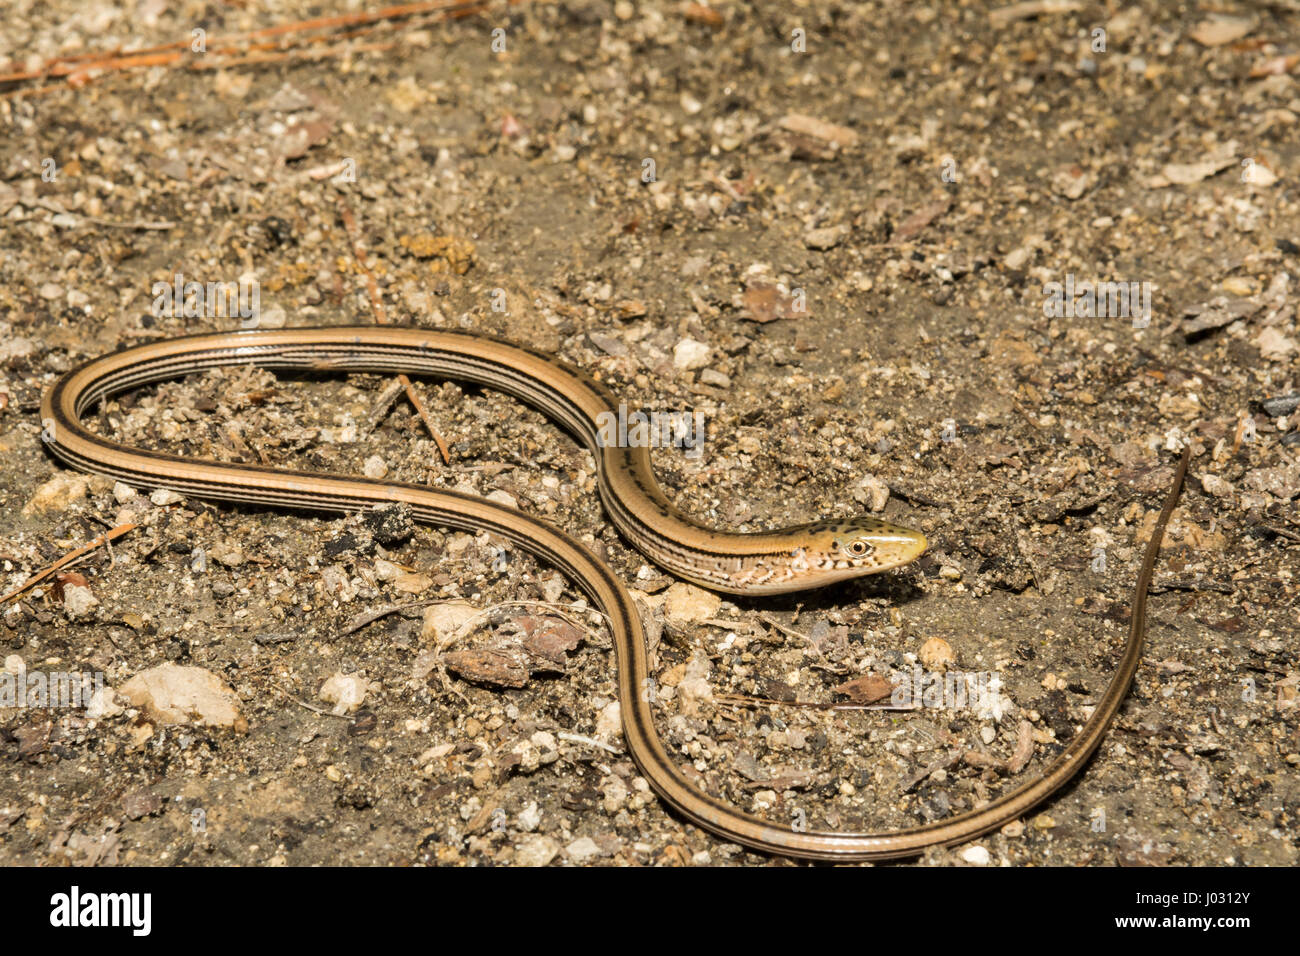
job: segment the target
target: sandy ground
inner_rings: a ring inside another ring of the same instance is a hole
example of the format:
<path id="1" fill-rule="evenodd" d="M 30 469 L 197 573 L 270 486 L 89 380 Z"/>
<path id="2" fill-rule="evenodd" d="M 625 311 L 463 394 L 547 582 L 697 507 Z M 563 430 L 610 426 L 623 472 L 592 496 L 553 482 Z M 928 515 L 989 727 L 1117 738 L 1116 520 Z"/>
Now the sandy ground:
<path id="1" fill-rule="evenodd" d="M 583 538 L 636 590 L 655 643 L 659 730 L 702 786 L 773 820 L 861 830 L 891 830 L 963 811 L 1034 776 L 1070 740 L 1107 684 L 1123 638 L 1140 551 L 1184 440 L 1194 447 L 1191 475 L 1157 569 L 1145 662 L 1117 723 L 1081 777 L 1032 815 L 971 845 L 924 854 L 921 864 L 1296 864 L 1300 806 L 1297 617 L 1300 469 L 1297 333 L 1300 5 L 1078 4 L 1032 17 L 982 4 L 567 2 L 522 4 L 448 22 L 421 17 L 252 62 L 218 44 L 154 67 L 0 83 L 0 590 L 8 590 L 113 526 L 139 526 L 0 608 L 6 673 L 99 672 L 106 688 L 87 708 L 0 707 L 0 862 L 36 864 L 777 864 L 686 825 L 646 789 L 616 730 L 613 657 L 598 617 L 506 602 L 578 602 L 572 581 L 490 538 L 408 525 L 400 514 L 344 519 L 219 506 L 65 472 L 42 450 L 39 396 L 60 374 L 94 354 L 152 338 L 241 326 L 236 310 L 170 309 L 158 290 L 176 281 L 257 283 L 263 326 L 375 322 L 367 266 L 390 322 L 491 331 L 547 350 L 599 377 L 634 407 L 703 413 L 702 455 L 656 451 L 657 475 L 679 507 L 708 523 L 747 531 L 870 511 L 925 531 L 933 548 L 909 569 L 787 599 L 718 601 L 652 570 L 601 513 L 591 455 L 541 415 L 502 395 L 454 383 L 417 383 L 451 464 L 386 378 L 295 379 L 242 368 L 142 389 L 90 410 L 93 427 L 129 443 L 200 457 L 371 475 L 498 496 Z M 18 73 L 60 56 L 236 34 L 334 11 L 295 2 L 241 5 L 15 1 L 1 14 L 0 59 Z M 728 702 L 722 695 L 830 702 L 858 677 L 897 682 L 918 667 L 997 675 L 990 706 L 850 712 Z M 1096 282 L 1134 283 L 1131 314 L 1081 296 Z M 168 710 L 162 699 L 179 674 L 199 698 Z M 468 604 L 486 613 L 448 648 Z"/>

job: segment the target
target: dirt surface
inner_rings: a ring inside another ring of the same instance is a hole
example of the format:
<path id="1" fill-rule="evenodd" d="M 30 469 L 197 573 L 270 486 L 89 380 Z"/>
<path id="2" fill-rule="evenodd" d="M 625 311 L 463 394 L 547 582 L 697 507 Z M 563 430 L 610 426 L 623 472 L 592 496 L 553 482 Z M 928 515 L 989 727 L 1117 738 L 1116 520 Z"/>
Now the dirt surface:
<path id="1" fill-rule="evenodd" d="M 714 600 L 651 569 L 601 512 L 590 453 L 543 416 L 500 394 L 444 381 L 416 383 L 452 462 L 385 377 L 297 378 L 238 368 L 138 390 L 89 410 L 88 422 L 127 443 L 198 457 L 353 473 L 493 495 L 573 532 L 636 590 L 655 645 L 658 729 L 701 786 L 783 825 L 887 831 L 958 813 L 1034 777 L 1076 732 L 1107 685 L 1123 640 L 1140 552 L 1185 440 L 1195 457 L 1156 572 L 1146 658 L 1118 721 L 1081 777 L 1030 816 L 970 845 L 923 854 L 925 865 L 1296 864 L 1300 807 L 1297 618 L 1300 468 L 1297 333 L 1300 5 L 1076 4 L 1028 18 L 980 4 L 567 2 L 522 4 L 452 21 L 415 18 L 251 63 L 211 45 L 172 64 L 0 84 L 0 590 L 10 589 L 113 526 L 139 525 L 0 607 L 6 673 L 100 672 L 107 689 L 87 708 L 0 707 L 0 862 L 8 864 L 784 864 L 686 825 L 649 791 L 621 745 L 609 637 L 570 580 L 492 538 L 408 525 L 400 513 L 337 518 L 221 506 L 77 476 L 44 453 L 38 400 L 60 373 L 101 352 L 159 337 L 240 327 L 238 314 L 168 315 L 154 283 L 257 281 L 264 327 L 375 322 L 367 266 L 390 322 L 489 331 L 547 350 L 599 377 L 633 407 L 704 414 L 703 454 L 657 450 L 656 473 L 680 508 L 713 525 L 750 531 L 873 510 L 928 534 L 931 551 L 909 568 L 790 598 Z M 297 2 L 249 5 L 15 1 L 1 15 L 0 60 L 31 71 L 56 56 L 235 34 L 337 11 Z M 899 682 L 916 667 L 997 675 L 987 706 L 837 712 L 730 700 L 722 695 L 828 702 Z M 1052 310 L 1052 283 L 1146 283 L 1150 316 Z M 170 724 L 146 685 L 180 673 L 202 684 Z"/>

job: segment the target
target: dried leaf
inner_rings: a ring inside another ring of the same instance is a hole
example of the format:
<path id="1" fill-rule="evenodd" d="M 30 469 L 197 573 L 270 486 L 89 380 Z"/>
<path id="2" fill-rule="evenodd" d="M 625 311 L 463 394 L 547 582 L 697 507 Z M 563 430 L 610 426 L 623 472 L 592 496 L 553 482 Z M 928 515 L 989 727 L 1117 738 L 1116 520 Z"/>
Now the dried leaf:
<path id="1" fill-rule="evenodd" d="M 474 649 L 449 653 L 444 658 L 447 669 L 467 680 L 495 687 L 521 688 L 527 685 L 529 673 L 525 656 L 520 647 L 495 647 Z"/>
<path id="2" fill-rule="evenodd" d="M 873 672 L 868 673 L 834 687 L 832 692 L 849 697 L 850 701 L 856 704 L 867 705 L 875 703 L 891 695 L 895 685 L 888 679 Z"/>
<path id="3" fill-rule="evenodd" d="M 577 648 L 584 638 L 584 632 L 564 619 L 551 616 L 532 617 L 527 616 L 514 619 L 526 635 L 523 645 L 524 649 L 532 659 L 534 669 L 558 669 L 563 671 L 567 662 L 567 654 Z"/>

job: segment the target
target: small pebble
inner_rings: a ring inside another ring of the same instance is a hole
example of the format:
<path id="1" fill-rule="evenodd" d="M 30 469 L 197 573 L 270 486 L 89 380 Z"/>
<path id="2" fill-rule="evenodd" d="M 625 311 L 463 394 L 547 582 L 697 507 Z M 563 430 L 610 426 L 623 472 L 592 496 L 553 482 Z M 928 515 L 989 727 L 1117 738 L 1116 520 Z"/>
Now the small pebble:
<path id="1" fill-rule="evenodd" d="M 547 865 L 560 853 L 560 847 L 554 840 L 545 836 L 537 836 L 522 842 L 516 849 L 513 861 L 517 866 L 534 867 L 542 867 Z"/>
<path id="2" fill-rule="evenodd" d="M 945 670 L 956 662 L 955 654 L 950 644 L 942 638 L 935 637 L 925 641 L 920 650 L 919 657 L 923 666 L 927 669 L 933 671 Z"/>
<path id="3" fill-rule="evenodd" d="M 690 338 L 686 338 L 677 343 L 673 350 L 673 363 L 676 368 L 688 371 L 702 368 L 708 364 L 711 356 L 711 349 L 705 344 Z"/>
<path id="4" fill-rule="evenodd" d="M 961 853 L 961 857 L 964 861 L 973 865 L 982 866 L 986 866 L 992 861 L 988 850 L 982 846 L 976 845 L 966 849 Z"/>

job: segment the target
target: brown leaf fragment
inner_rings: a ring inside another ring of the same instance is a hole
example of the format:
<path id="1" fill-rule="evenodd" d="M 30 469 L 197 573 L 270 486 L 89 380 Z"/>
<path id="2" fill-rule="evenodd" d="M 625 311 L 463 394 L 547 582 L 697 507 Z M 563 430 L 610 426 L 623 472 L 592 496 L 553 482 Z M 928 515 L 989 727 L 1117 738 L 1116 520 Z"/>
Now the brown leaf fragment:
<path id="1" fill-rule="evenodd" d="M 894 684 L 886 678 L 873 672 L 869 672 L 863 675 L 841 684 L 833 688 L 833 693 L 849 696 L 850 701 L 856 704 L 868 705 L 879 701 L 891 695 L 894 689 Z"/>
<path id="2" fill-rule="evenodd" d="M 743 293 L 741 318 L 760 323 L 766 323 L 782 319 L 792 319 L 800 316 L 807 317 L 809 313 L 805 310 L 796 312 L 794 308 L 794 299 L 774 285 L 760 283 L 752 286 Z"/>
<path id="3" fill-rule="evenodd" d="M 905 242 L 919 234 L 948 210 L 950 203 L 947 199 L 936 201 L 923 206 L 902 222 L 892 237 L 894 242 Z"/>
<path id="4" fill-rule="evenodd" d="M 516 619 L 516 623 L 522 628 L 526 635 L 523 646 L 535 670 L 548 670 L 557 669 L 562 672 L 567 665 L 567 654 L 577 648 L 584 638 L 583 632 L 566 620 L 550 616 L 536 617 L 527 616 Z"/>
<path id="5" fill-rule="evenodd" d="M 13 734 L 18 742 L 18 752 L 21 757 L 33 756 L 47 750 L 53 726 L 51 722 L 27 724 L 14 730 Z"/>
<path id="6" fill-rule="evenodd" d="M 52 595 L 56 601 L 62 602 L 64 598 L 64 588 L 69 585 L 86 588 L 90 586 L 88 580 L 78 572 L 72 571 L 57 573 L 54 577 L 54 583 L 51 589 Z"/>
<path id="7" fill-rule="evenodd" d="M 491 647 L 472 649 L 448 653 L 443 659 L 448 670 L 466 680 L 494 687 L 521 688 L 527 686 L 529 674 L 526 657 L 520 647 Z"/>

